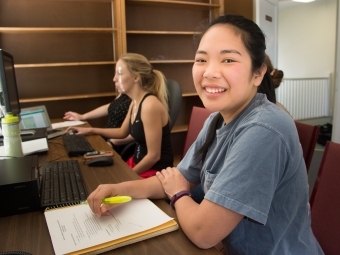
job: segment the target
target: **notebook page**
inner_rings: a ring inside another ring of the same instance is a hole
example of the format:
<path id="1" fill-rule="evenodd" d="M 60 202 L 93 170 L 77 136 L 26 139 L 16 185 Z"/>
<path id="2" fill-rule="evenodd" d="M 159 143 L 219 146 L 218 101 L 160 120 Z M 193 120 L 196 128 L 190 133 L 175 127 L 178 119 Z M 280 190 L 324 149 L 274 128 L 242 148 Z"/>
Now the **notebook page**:
<path id="1" fill-rule="evenodd" d="M 156 227 L 172 220 L 172 219 L 148 199 L 134 199 L 128 203 L 120 204 L 111 209 L 111 215 L 107 216 L 103 216 L 99 218 L 93 214 L 88 205 L 79 205 L 45 211 L 45 215 L 48 227 L 56 255 L 69 253 L 128 236 Z"/>

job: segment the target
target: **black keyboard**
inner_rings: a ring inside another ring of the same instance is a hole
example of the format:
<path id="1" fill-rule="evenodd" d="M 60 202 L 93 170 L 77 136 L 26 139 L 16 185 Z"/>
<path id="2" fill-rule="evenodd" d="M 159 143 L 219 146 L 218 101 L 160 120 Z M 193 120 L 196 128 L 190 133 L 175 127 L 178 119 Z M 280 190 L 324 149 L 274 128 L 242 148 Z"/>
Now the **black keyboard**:
<path id="1" fill-rule="evenodd" d="M 65 147 L 69 156 L 83 156 L 85 153 L 95 151 L 95 150 L 90 144 L 87 140 L 85 136 L 81 135 L 77 135 L 73 134 L 74 135 L 65 134 L 67 135 L 63 135 L 63 139 Z"/>
<path id="2" fill-rule="evenodd" d="M 43 165 L 42 180 L 42 184 L 41 188 L 42 192 L 41 197 L 41 207 L 43 208 L 55 206 L 61 206 L 66 205 L 77 204 L 87 199 L 87 192 L 84 183 L 82 175 L 80 169 L 79 164 L 77 160 L 66 160 L 62 161 L 48 162 Z"/>

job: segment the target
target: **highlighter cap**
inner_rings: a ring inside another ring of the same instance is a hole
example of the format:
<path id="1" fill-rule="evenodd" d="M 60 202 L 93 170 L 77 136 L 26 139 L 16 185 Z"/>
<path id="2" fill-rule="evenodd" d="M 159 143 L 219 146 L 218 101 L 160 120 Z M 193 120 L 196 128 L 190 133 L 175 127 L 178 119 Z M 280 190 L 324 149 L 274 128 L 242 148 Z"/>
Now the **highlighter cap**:
<path id="1" fill-rule="evenodd" d="M 11 113 L 7 113 L 5 117 L 3 119 L 2 117 L 2 122 L 3 124 L 7 124 L 18 123 L 19 121 L 19 117 L 15 115 L 14 115 Z"/>

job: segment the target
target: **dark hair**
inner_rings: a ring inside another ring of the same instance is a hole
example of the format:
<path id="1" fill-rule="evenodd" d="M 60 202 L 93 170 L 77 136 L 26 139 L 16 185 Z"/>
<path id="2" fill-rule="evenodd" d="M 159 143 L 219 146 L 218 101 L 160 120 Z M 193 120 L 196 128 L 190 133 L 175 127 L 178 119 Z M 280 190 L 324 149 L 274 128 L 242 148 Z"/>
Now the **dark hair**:
<path id="1" fill-rule="evenodd" d="M 270 59 L 268 55 L 266 53 L 265 65 L 266 63 L 267 68 L 267 72 L 269 72 L 271 76 L 273 83 L 274 89 L 278 88 L 279 87 L 284 75 L 283 71 L 274 68 Z"/>
<path id="2" fill-rule="evenodd" d="M 258 87 L 257 92 L 260 93 L 264 94 L 266 95 L 268 100 L 273 103 L 276 104 L 276 98 L 275 89 L 274 80 L 270 73 L 270 72 L 266 71 L 268 72 L 265 73 L 264 80 L 266 76 L 266 79 L 269 81 L 265 83 L 261 83 Z"/>
<path id="3" fill-rule="evenodd" d="M 271 74 L 274 69 L 274 68 L 270 59 L 268 55 L 266 53 L 265 58 L 265 65 L 267 66 L 267 70 L 265 76 L 269 77 L 269 82 L 267 83 L 261 83 L 261 84 L 258 88 L 257 92 L 260 93 L 264 94 L 266 95 L 268 100 L 273 103 L 276 104 L 276 98 L 274 82 L 273 78 Z"/>
<path id="4" fill-rule="evenodd" d="M 254 72 L 260 69 L 265 61 L 266 54 L 265 53 L 266 48 L 265 41 L 265 37 L 263 33 L 256 23 L 240 15 L 232 15 L 228 15 L 220 16 L 208 24 L 204 21 L 201 25 L 201 32 L 195 33 L 194 38 L 194 46 L 197 51 L 200 42 L 205 33 L 214 25 L 228 25 L 232 27 L 236 33 L 241 34 L 241 39 L 245 46 L 251 58 L 252 64 L 252 71 Z"/>
<path id="5" fill-rule="evenodd" d="M 271 61 L 269 56 L 266 54 L 265 61 L 265 63 L 267 67 L 267 72 L 272 73 L 272 72 L 274 69 L 274 68 Z"/>
<path id="6" fill-rule="evenodd" d="M 280 85 L 283 78 L 284 74 L 282 70 L 274 69 L 273 72 L 273 74 L 271 75 L 273 82 L 274 89 L 278 88 Z"/>
<path id="7" fill-rule="evenodd" d="M 266 50 L 265 37 L 263 33 L 256 23 L 242 16 L 238 15 L 225 15 L 219 17 L 212 21 L 208 24 L 205 23 L 203 29 L 199 32 L 194 35 L 194 44 L 196 51 L 201 40 L 204 35 L 209 29 L 215 25 L 227 25 L 231 27 L 235 32 L 241 36 L 241 39 L 251 59 L 253 73 L 258 72 L 262 67 L 265 61 L 266 56 L 265 51 Z M 204 161 L 209 148 L 215 136 L 215 132 L 223 120 L 222 116 L 219 112 L 213 120 L 209 128 L 206 140 L 202 146 L 197 152 L 195 156 L 199 158 L 203 165 Z M 271 78 L 269 73 L 266 73 L 259 87 L 262 86 L 262 90 L 273 87 Z M 269 93 L 271 96 L 273 94 Z M 275 90 L 274 93 L 275 96 Z"/>

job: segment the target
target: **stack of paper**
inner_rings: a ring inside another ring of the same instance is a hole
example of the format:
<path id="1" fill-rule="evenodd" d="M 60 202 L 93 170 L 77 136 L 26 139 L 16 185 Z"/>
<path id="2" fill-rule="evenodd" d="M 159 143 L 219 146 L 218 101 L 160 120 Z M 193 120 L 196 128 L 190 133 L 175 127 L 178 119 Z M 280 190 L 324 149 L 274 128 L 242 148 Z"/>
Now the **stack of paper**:
<path id="1" fill-rule="evenodd" d="M 148 199 L 134 199 L 127 203 L 117 205 L 110 210 L 110 215 L 99 217 L 95 216 L 88 205 L 77 205 L 66 207 L 60 207 L 53 209 L 46 209 L 45 216 L 56 255 L 67 254 L 97 254 L 123 246 L 150 238 L 176 230 L 178 226 L 177 222 L 166 214 Z"/>
<path id="2" fill-rule="evenodd" d="M 44 152 L 49 150 L 48 145 L 47 139 L 45 138 L 41 138 L 39 139 L 38 139 L 27 141 L 22 142 L 22 145 L 24 156 L 30 155 L 31 154 Z M 4 146 L 0 146 L 0 157 L 6 157 L 5 154 L 5 150 Z"/>

